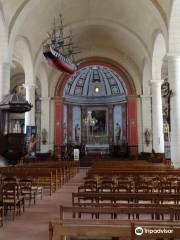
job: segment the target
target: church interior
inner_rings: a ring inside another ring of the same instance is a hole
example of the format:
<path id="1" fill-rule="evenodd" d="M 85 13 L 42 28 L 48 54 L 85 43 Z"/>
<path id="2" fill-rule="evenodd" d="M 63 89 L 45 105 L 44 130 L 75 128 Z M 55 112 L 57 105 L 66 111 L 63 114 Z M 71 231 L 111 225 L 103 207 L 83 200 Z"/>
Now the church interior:
<path id="1" fill-rule="evenodd" d="M 180 240 L 180 235 L 180 108 L 180 0 L 30 0 L 0 0 L 0 240 L 54 240 L 58 239 L 73 240 Z"/>

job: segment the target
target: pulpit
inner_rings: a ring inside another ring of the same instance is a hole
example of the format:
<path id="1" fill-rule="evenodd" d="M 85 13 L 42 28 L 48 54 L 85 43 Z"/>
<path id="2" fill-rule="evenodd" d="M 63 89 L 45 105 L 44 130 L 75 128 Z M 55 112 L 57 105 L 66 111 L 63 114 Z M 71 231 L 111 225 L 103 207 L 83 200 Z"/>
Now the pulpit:
<path id="1" fill-rule="evenodd" d="M 24 124 L 17 120 L 14 122 L 13 126 L 9 119 L 9 115 L 12 113 L 20 114 L 31 110 L 32 106 L 31 104 L 26 101 L 22 95 L 17 95 L 15 92 L 14 94 L 10 94 L 4 97 L 4 98 L 0 104 L 0 154 L 1 154 L 8 159 L 11 164 L 15 164 L 20 161 L 20 160 L 25 153 L 25 137 L 23 129 L 24 125 Z"/>

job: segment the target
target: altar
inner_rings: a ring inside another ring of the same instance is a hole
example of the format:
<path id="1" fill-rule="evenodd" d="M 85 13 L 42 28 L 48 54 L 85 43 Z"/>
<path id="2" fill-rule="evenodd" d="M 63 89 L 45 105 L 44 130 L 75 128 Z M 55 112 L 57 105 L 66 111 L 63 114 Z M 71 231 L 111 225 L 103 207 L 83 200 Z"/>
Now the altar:
<path id="1" fill-rule="evenodd" d="M 102 155 L 108 155 L 109 153 L 109 144 L 86 144 L 85 149 L 86 155 L 96 153 Z"/>

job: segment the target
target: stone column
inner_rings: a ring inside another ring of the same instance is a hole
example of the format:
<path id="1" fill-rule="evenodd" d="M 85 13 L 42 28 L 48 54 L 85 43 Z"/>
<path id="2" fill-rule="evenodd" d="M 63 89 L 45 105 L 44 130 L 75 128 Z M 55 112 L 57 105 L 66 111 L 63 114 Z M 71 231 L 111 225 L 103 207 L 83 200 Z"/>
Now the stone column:
<path id="1" fill-rule="evenodd" d="M 81 106 L 81 143 L 83 144 L 87 144 L 87 131 L 84 121 L 87 116 L 87 107 L 83 106 Z"/>
<path id="2" fill-rule="evenodd" d="M 24 85 L 26 89 L 26 100 L 34 106 L 32 108 L 31 111 L 25 113 L 25 132 L 26 130 L 26 126 L 35 126 L 35 84 L 26 84 Z"/>
<path id="3" fill-rule="evenodd" d="M 108 106 L 108 119 L 105 120 L 108 122 L 108 142 L 110 145 L 113 144 L 114 140 L 114 134 L 113 121 L 114 123 L 113 116 L 113 106 Z"/>
<path id="4" fill-rule="evenodd" d="M 0 101 L 2 101 L 3 97 L 8 94 L 10 93 L 10 63 L 0 63 Z"/>
<path id="5" fill-rule="evenodd" d="M 151 81 L 152 91 L 152 116 L 153 134 L 153 148 L 156 154 L 157 153 L 164 153 L 164 144 L 163 125 L 163 121 L 162 106 L 161 87 L 161 86 L 163 82 L 162 80 L 153 80 Z"/>
<path id="6" fill-rule="evenodd" d="M 72 143 L 72 139 L 73 141 L 72 136 L 72 125 L 73 117 L 73 113 L 72 109 L 73 111 L 72 105 L 68 104 L 70 105 L 67 105 L 67 141 L 68 143 Z"/>
<path id="7" fill-rule="evenodd" d="M 50 99 L 50 115 L 51 117 L 49 119 L 49 124 L 50 122 L 49 129 L 49 147 L 52 152 L 54 151 L 55 137 L 55 133 L 54 135 L 55 129 L 55 103 L 54 99 Z"/>
<path id="8" fill-rule="evenodd" d="M 50 98 L 48 97 L 42 97 L 41 100 L 41 152 L 44 153 L 49 152 L 49 136 L 50 130 L 49 132 L 50 125 L 49 121 L 50 111 Z M 46 136 L 46 139 L 43 139 L 43 133 L 45 138 Z"/>
<path id="9" fill-rule="evenodd" d="M 141 108 L 142 114 L 142 151 L 145 152 L 152 152 L 152 130 L 151 113 L 151 96 L 149 95 L 142 95 L 140 96 L 142 109 Z M 150 142 L 146 141 L 145 136 L 145 131 L 147 130 L 149 131 L 151 135 L 150 136 Z"/>
<path id="10" fill-rule="evenodd" d="M 171 128 L 171 161 L 175 168 L 179 168 L 180 166 L 180 56 L 169 56 L 168 59 L 168 76 L 170 84 L 170 88 L 172 91 L 170 102 L 170 106 Z"/>

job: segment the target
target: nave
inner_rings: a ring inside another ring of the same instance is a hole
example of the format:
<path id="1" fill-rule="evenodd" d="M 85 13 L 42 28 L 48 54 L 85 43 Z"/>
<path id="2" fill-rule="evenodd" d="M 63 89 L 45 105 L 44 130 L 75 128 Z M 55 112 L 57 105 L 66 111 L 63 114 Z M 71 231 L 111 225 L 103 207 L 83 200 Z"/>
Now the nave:
<path id="1" fill-rule="evenodd" d="M 154 240 L 178 240 L 180 233 L 180 209 L 179 205 L 180 199 L 180 170 L 163 163 L 159 164 L 146 161 L 125 161 L 109 161 L 98 161 L 89 168 L 80 168 L 79 171 L 75 164 L 73 170 L 60 188 L 55 188 L 53 192 L 46 190 L 47 184 L 44 177 L 44 192 L 42 200 L 38 197 L 36 203 L 29 206 L 27 201 L 25 205 L 25 212 L 20 216 L 15 216 L 14 221 L 12 219 L 12 211 L 7 212 L 5 210 L 4 223 L 0 230 L 0 240 L 8 239 L 23 240 L 47 240 L 72 239 L 82 240 L 99 239 L 113 240 L 115 236 L 119 240 L 145 240 L 149 239 Z M 20 168 L 24 175 L 32 173 L 34 164 L 25 164 L 21 166 L 1 168 L 1 173 L 6 172 L 7 177 L 11 170 L 11 175 L 15 177 L 20 184 Z M 138 237 L 136 230 L 140 226 L 143 231 L 159 230 L 173 231 L 171 235 L 164 233 L 159 235 L 155 234 L 147 239 L 148 234 Z M 47 165 L 52 172 L 52 162 L 47 163 L 36 163 L 36 172 L 40 174 L 37 166 L 41 166 L 41 170 L 45 173 Z M 63 162 L 57 164 L 54 163 L 54 167 L 63 166 Z M 61 175 L 59 171 L 57 180 Z M 49 176 L 46 175 L 46 181 Z M 3 208 L 6 209 L 6 204 Z"/>

